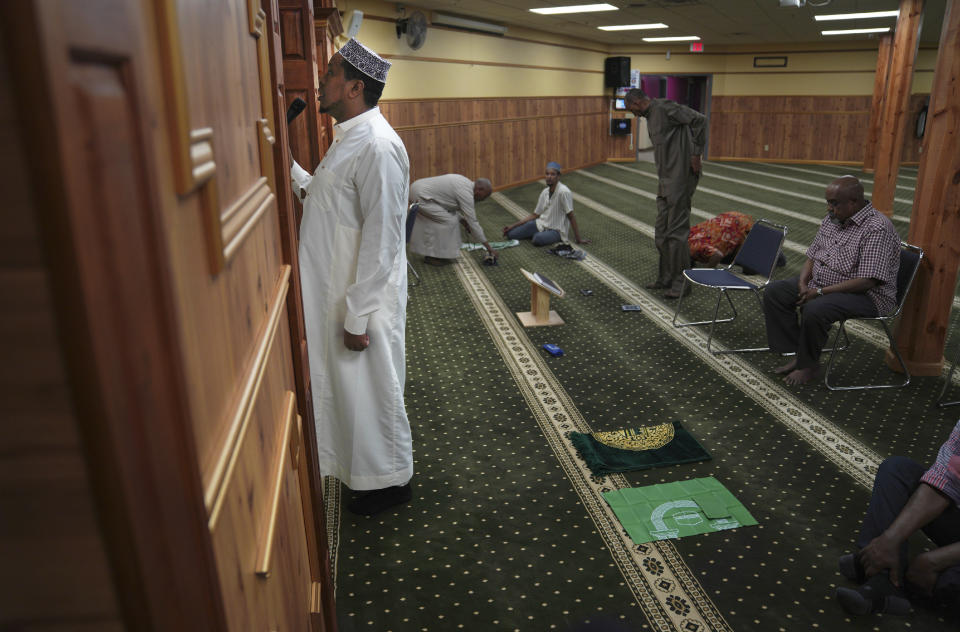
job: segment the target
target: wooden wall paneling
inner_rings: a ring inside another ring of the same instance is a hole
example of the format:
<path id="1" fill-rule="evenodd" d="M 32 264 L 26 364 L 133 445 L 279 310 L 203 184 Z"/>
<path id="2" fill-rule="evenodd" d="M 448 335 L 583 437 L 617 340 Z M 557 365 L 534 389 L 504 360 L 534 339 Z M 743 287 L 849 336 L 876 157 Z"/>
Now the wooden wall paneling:
<path id="1" fill-rule="evenodd" d="M 68 375 L 58 336 L 51 276 L 44 254 L 44 240 L 39 223 L 47 210 L 31 192 L 25 114 L 16 113 L 15 94 L 41 99 L 45 92 L 35 91 L 22 81 L 14 82 L 7 59 L 36 58 L 11 40 L 0 27 L 0 171 L 6 175 L 5 202 L 0 208 L 0 294 L 3 298 L 0 341 L 6 357 L 0 368 L 0 494 L 0 556 L 5 561 L 0 576 L 0 629 L 62 626 L 76 629 L 123 630 L 120 605 L 100 526 Z M 6 11 L 0 9 L 0 23 L 7 27 L 23 26 Z M 21 74 L 38 75 L 32 70 L 20 69 Z M 34 32 L 20 34 L 35 41 Z"/>
<path id="2" fill-rule="evenodd" d="M 567 169 L 574 169 L 610 158 L 634 157 L 629 138 L 610 138 L 606 97 L 462 99 L 403 100 L 383 102 L 381 107 L 385 116 L 395 127 L 406 145 L 411 158 L 411 178 L 416 179 L 449 172 L 458 172 L 471 177 L 485 175 L 493 181 L 496 189 L 540 178 L 546 161 L 557 160 Z"/>
<path id="3" fill-rule="evenodd" d="M 316 51 L 317 75 L 322 76 L 326 73 L 328 61 L 336 51 L 335 40 L 343 31 L 340 14 L 332 0 L 314 0 L 314 31 Z M 320 115 L 317 120 L 318 132 L 318 140 L 320 155 L 324 155 L 333 139 L 333 121 L 331 117 L 326 115 Z"/>
<path id="4" fill-rule="evenodd" d="M 287 105 L 297 97 L 303 98 L 308 105 L 294 125 L 289 128 L 290 145 L 295 159 L 304 169 L 311 173 L 316 169 L 322 157 L 319 130 L 318 96 L 319 80 L 313 9 L 311 0 L 278 0 L 283 50 L 283 66 Z"/>
<path id="5" fill-rule="evenodd" d="M 25 133 L 30 137 L 27 164 L 43 167 L 30 173 L 37 196 L 61 344 L 99 520 L 112 567 L 125 626 L 135 629 L 223 630 L 223 618 L 203 514 L 177 342 L 162 230 L 158 221 L 151 131 L 164 128 L 151 91 L 154 68 L 150 34 L 139 4 L 107 0 L 97 3 L 4 3 L 2 24 L 12 32 L 18 59 L 43 60 L 40 72 L 34 64 L 17 82 Z M 96 568 L 88 581 L 97 582 Z"/>
<path id="6" fill-rule="evenodd" d="M 305 625 L 309 618 L 309 598 L 304 598 L 288 612 L 277 613 L 255 573 L 257 547 L 272 497 L 269 486 L 276 463 L 274 447 L 281 440 L 287 418 L 283 416 L 284 394 L 297 389 L 295 355 L 303 352 L 300 334 L 291 333 L 300 323 L 297 314 L 288 314 L 288 296 L 293 265 L 284 261 L 295 250 L 288 209 L 282 226 L 277 202 L 281 187 L 288 202 L 286 164 L 281 156 L 278 166 L 277 135 L 283 140 L 285 106 L 271 68 L 270 45 L 284 25 L 278 9 L 257 0 L 225 0 L 222 12 L 184 1 L 176 6 L 181 27 L 178 36 L 185 56 L 200 48 L 218 65 L 213 73 L 207 64 L 184 68 L 191 111 L 213 130 L 218 159 L 219 214 L 225 227 L 239 226 L 229 262 L 213 276 L 197 265 L 202 245 L 196 240 L 196 210 L 201 201 L 194 195 L 172 200 L 165 217 L 170 237 L 185 374 L 188 384 L 209 532 L 215 553 L 223 601 L 231 629 L 267 629 L 272 619 L 285 617 Z M 271 579 L 297 595 L 298 577 L 278 574 Z M 310 574 L 310 556 L 305 553 L 299 563 Z M 305 539 L 305 522 L 297 524 Z"/>
<path id="7" fill-rule="evenodd" d="M 303 319 L 302 296 L 298 257 L 298 224 L 289 179 L 290 164 L 289 157 L 289 139 L 285 116 L 286 107 L 283 68 L 283 57 L 278 6 L 273 0 L 260 0 L 266 15 L 266 26 L 269 37 L 269 61 L 272 85 L 271 94 L 273 101 L 274 127 L 277 140 L 273 154 L 274 170 L 277 175 L 276 186 L 277 205 L 283 261 L 291 266 L 290 289 L 287 299 L 287 307 L 293 350 L 297 400 L 301 416 L 307 419 L 313 419 L 313 409 L 310 385 L 310 374 L 306 348 L 305 325 Z"/>
<path id="8" fill-rule="evenodd" d="M 271 35 L 271 70 L 276 104 L 274 110 L 278 144 L 274 157 L 278 178 L 277 189 L 280 230 L 284 261 L 291 265 L 290 284 L 286 305 L 291 341 L 299 418 L 310 420 L 305 428 L 297 429 L 300 435 L 305 436 L 298 468 L 300 475 L 299 491 L 302 498 L 302 510 L 303 528 L 306 535 L 306 554 L 309 561 L 311 585 L 317 585 L 316 605 L 311 599 L 311 616 L 314 630 L 336 630 L 336 616 L 327 535 L 324 527 L 326 523 L 318 462 L 313 405 L 302 302 L 298 257 L 298 243 L 299 221 L 288 182 L 290 163 L 287 149 L 290 145 L 285 117 L 286 101 L 283 80 L 283 56 L 278 5 L 272 0 L 262 0 L 262 5 L 267 14 L 267 26 Z"/>
<path id="9" fill-rule="evenodd" d="M 713 98 L 710 124 L 711 158 L 760 159 L 820 162 L 837 162 L 858 163 L 866 136 L 870 101 L 869 97 L 854 95 L 847 96 L 793 97 L 738 96 L 734 97 L 717 96 Z M 904 138 L 904 156 L 908 158 L 919 153 L 919 140 Z M 913 95 L 911 111 L 918 113 L 925 95 Z M 769 151 L 763 151 L 763 145 L 769 145 Z"/>

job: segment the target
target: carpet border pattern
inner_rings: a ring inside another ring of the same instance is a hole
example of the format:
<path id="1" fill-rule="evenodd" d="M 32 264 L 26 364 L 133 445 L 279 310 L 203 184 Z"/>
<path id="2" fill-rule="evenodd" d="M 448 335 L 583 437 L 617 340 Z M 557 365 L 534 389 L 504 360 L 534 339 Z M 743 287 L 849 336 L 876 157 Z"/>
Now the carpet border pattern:
<path id="1" fill-rule="evenodd" d="M 603 492 L 631 486 L 623 475 L 594 477 L 567 438 L 569 431 L 587 432 L 591 429 L 562 386 L 556 379 L 518 323 L 471 257 L 462 257 L 454 267 L 462 283 L 557 459 L 596 527 L 651 626 L 658 630 L 698 632 L 732 630 L 706 594 L 672 543 L 666 541 L 637 545 L 633 543 L 602 496 Z"/>

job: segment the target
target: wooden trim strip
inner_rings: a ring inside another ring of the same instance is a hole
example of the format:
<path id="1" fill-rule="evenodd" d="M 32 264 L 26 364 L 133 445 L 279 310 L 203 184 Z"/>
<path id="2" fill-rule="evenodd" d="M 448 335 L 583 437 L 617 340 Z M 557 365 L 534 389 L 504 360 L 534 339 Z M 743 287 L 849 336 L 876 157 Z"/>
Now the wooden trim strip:
<path id="1" fill-rule="evenodd" d="M 270 573 L 270 564 L 284 478 L 284 471 L 290 450 L 289 446 L 293 421 L 296 417 L 296 398 L 294 392 L 288 391 L 285 406 L 285 412 L 283 422 L 284 426 L 282 438 L 278 445 L 273 494 L 270 507 L 270 516 L 259 544 L 255 574 L 264 579 L 268 578 Z"/>
<path id="2" fill-rule="evenodd" d="M 571 117 L 579 117 L 601 115 L 607 115 L 608 111 L 595 111 L 591 112 L 568 113 L 551 115 L 542 115 L 521 117 L 517 117 L 506 119 L 488 119 L 480 120 L 460 121 L 445 123 L 435 123 L 418 125 L 402 126 L 395 126 L 394 130 L 398 132 L 403 131 L 413 131 L 423 129 L 429 129 L 460 126 L 486 125 L 521 121 L 564 118 Z"/>
<path id="3" fill-rule="evenodd" d="M 589 73 L 592 74 L 604 74 L 604 70 L 543 66 L 472 60 L 468 60 L 445 58 L 439 58 L 383 54 L 384 59 L 422 62 L 431 63 L 443 63 L 510 68 L 516 68 L 540 70 Z"/>
<path id="4" fill-rule="evenodd" d="M 225 498 L 225 489 L 235 467 L 256 399 L 285 306 L 291 272 L 291 265 L 284 265 L 281 269 L 270 311 L 261 331 L 257 347 L 249 365 L 249 371 L 243 381 L 243 388 L 225 440 L 204 493 L 204 501 L 210 512 L 208 527 L 212 532 L 215 527 Z"/>
<path id="5" fill-rule="evenodd" d="M 236 202 L 225 210 L 221 216 L 220 221 L 222 228 L 223 255 L 225 261 L 230 260 L 244 240 L 275 199 L 266 177 L 260 177 L 248 191 Z"/>
<path id="6" fill-rule="evenodd" d="M 824 111 L 822 110 L 813 111 L 793 110 L 726 110 L 714 108 L 711 115 L 724 114 L 781 115 L 849 115 L 853 114 L 860 115 L 866 115 L 870 113 L 869 110 Z"/>
<path id="7" fill-rule="evenodd" d="M 689 74 L 695 74 L 719 76 L 732 75 L 760 75 L 764 74 L 779 75 L 814 75 L 837 74 L 875 74 L 875 69 L 872 68 L 868 69 L 834 70 L 786 71 L 773 71 L 769 70 L 755 71 L 719 71 L 715 72 L 706 70 L 700 73 L 686 73 Z M 933 73 L 932 69 L 928 70 L 918 69 L 914 73 L 928 72 Z M 807 96 L 805 95 L 790 95 L 793 96 Z"/>
<path id="8" fill-rule="evenodd" d="M 383 99 L 378 100 L 380 104 L 409 103 L 452 102 L 469 101 L 473 102 L 484 101 L 523 101 L 546 100 L 569 99 L 601 99 L 608 101 L 612 99 L 609 95 L 599 94 L 594 95 L 561 95 L 537 96 L 482 97 L 440 97 Z"/>

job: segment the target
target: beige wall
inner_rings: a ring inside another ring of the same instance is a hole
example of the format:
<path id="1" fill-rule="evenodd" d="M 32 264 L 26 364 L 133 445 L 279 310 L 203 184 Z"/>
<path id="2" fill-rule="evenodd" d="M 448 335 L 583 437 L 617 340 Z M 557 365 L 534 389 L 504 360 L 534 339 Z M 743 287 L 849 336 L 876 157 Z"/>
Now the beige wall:
<path id="1" fill-rule="evenodd" d="M 703 54 L 690 54 L 683 45 L 671 47 L 671 58 L 667 60 L 665 46 L 647 49 L 606 45 L 571 39 L 519 27 L 510 26 L 505 38 L 430 26 L 424 46 L 415 52 L 396 36 L 393 20 L 399 16 L 395 4 L 370 0 L 342 0 L 338 3 L 347 24 L 351 10 L 358 9 L 366 14 L 357 38 L 393 62 L 383 99 L 575 96 L 604 95 L 602 70 L 605 56 L 630 55 L 632 68 L 651 74 L 713 74 L 713 94 L 720 96 L 756 95 L 760 96 L 871 95 L 876 58 L 875 40 L 852 43 L 823 42 L 777 47 L 720 47 Z M 912 92 L 929 93 L 937 50 L 924 49 L 919 52 Z M 753 56 L 787 55 L 789 64 L 783 69 L 753 69 Z M 407 15 L 417 7 L 407 4 Z M 423 10 L 429 20 L 431 11 Z"/>
<path id="2" fill-rule="evenodd" d="M 383 99 L 575 96 L 595 96 L 603 93 L 603 63 L 607 53 L 604 47 L 595 43 L 565 39 L 511 26 L 506 38 L 429 26 L 425 44 L 416 52 L 409 48 L 404 39 L 397 38 L 393 21 L 398 15 L 395 4 L 369 1 L 338 1 L 347 28 L 351 10 L 364 10 L 364 18 L 357 39 L 389 59 L 394 64 L 390 71 Z M 406 4 L 408 14 L 416 8 Z M 429 20 L 430 11 L 424 11 Z"/>

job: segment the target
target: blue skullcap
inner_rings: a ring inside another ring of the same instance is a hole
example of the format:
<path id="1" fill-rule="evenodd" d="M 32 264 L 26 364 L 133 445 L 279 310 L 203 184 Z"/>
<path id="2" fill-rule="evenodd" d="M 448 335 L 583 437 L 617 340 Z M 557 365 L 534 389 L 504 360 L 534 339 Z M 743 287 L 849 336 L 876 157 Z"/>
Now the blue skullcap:
<path id="1" fill-rule="evenodd" d="M 556 162 L 552 161 L 547 163 L 546 168 L 547 169 L 552 169 L 557 171 L 558 173 L 562 171 L 561 166 Z"/>

